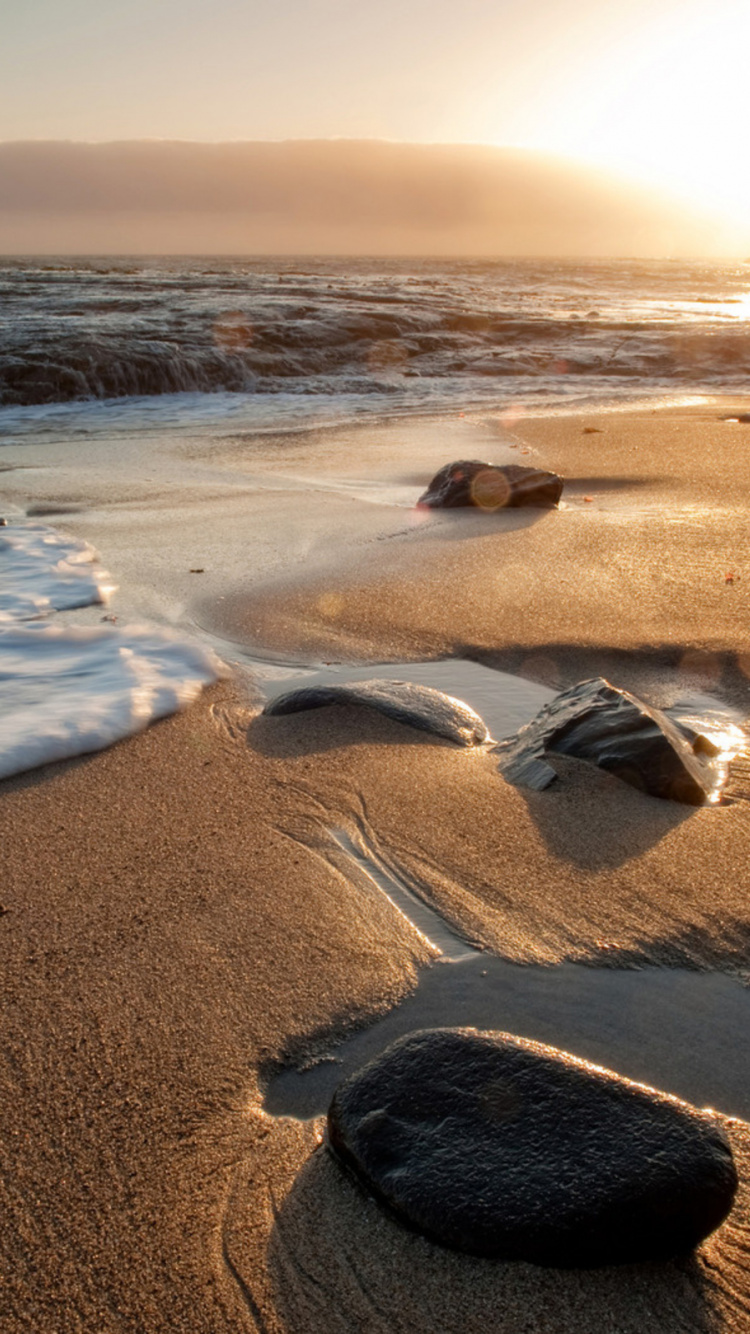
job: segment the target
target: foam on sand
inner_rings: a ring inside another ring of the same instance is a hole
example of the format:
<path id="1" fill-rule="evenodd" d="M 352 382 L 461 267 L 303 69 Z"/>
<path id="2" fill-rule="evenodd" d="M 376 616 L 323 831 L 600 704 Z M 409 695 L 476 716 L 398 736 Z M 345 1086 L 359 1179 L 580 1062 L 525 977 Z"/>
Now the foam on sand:
<path id="1" fill-rule="evenodd" d="M 0 531 L 0 566 L 3 571 L 3 585 L 0 591 L 0 624 L 45 616 L 56 610 L 72 609 L 106 601 L 113 588 L 107 573 L 95 566 L 96 553 L 89 543 L 63 534 L 46 525 L 24 522 L 3 527 Z"/>
<path id="2" fill-rule="evenodd" d="M 0 779 L 44 764 L 101 749 L 194 701 L 203 686 L 223 674 L 222 664 L 212 651 L 177 636 L 169 630 L 138 626 L 69 627 L 46 619 L 60 611 L 104 602 L 113 590 L 108 575 L 97 566 L 96 551 L 87 543 L 40 524 L 19 521 L 0 529 L 0 568 L 3 578 L 0 599 Z"/>
<path id="3" fill-rule="evenodd" d="M 52 625 L 35 625 L 0 631 L 0 778 L 55 761 L 99 750 L 192 703 L 205 685 L 222 675 L 222 665 L 212 652 L 168 632 L 147 627 L 112 627 L 74 628 Z"/>

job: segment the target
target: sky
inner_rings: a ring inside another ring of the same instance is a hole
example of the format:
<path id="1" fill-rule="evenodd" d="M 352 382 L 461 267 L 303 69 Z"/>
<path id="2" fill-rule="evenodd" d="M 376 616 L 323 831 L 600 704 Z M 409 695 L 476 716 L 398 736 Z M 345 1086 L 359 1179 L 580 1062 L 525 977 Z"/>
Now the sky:
<path id="1" fill-rule="evenodd" d="M 538 149 L 598 164 L 682 194 L 741 223 L 750 218 L 750 173 L 747 169 L 750 86 L 745 67 L 750 43 L 750 0 L 253 0 L 46 0 L 5 0 L 0 6 L 0 140 L 47 139 L 106 140 L 160 138 L 206 141 L 332 137 L 497 144 Z"/>

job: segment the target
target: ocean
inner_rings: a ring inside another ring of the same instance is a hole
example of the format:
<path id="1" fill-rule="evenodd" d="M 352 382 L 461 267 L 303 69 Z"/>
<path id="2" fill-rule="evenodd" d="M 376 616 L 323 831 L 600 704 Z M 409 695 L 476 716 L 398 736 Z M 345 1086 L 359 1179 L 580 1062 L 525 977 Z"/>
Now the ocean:
<path id="1" fill-rule="evenodd" d="M 119 500 L 132 504 L 162 487 L 162 503 L 174 513 L 178 482 L 197 515 L 208 488 L 248 485 L 254 480 L 226 463 L 225 439 L 282 438 L 277 461 L 282 471 L 289 441 L 307 430 L 423 418 L 495 418 L 501 429 L 529 412 L 555 413 L 649 402 L 693 402 L 708 394 L 745 392 L 750 374 L 750 262 L 614 262 L 123 258 L 4 259 L 0 265 L 0 497 L 0 671 L 5 691 L 0 730 L 0 775 L 106 744 L 185 703 L 221 672 L 220 649 L 185 612 L 186 601 L 156 598 L 153 574 L 149 596 L 139 598 L 133 568 L 103 570 L 86 530 L 93 508 L 79 499 L 93 475 Z M 268 507 L 245 551 L 255 572 L 312 542 L 308 518 L 290 509 L 278 528 Z M 358 502 L 407 512 L 419 490 L 357 471 L 356 462 L 326 486 Z M 61 504 L 38 504 L 37 483 L 51 467 L 59 478 Z M 287 492 L 308 484 L 285 469 Z M 129 541 L 119 547 L 119 563 L 132 566 Z M 267 460 L 254 484 L 270 486 Z M 237 577 L 237 559 L 227 557 L 227 576 Z M 113 593 L 120 583 L 128 624 Z"/>
<path id="2" fill-rule="evenodd" d="M 547 407 L 743 389 L 750 373 L 750 263 L 615 261 L 430 261 L 48 258 L 43 260 L 7 259 L 0 264 L 0 432 L 16 434 L 55 428 L 88 430 L 224 422 L 260 428 L 288 420 L 331 418 L 521 402 Z"/>

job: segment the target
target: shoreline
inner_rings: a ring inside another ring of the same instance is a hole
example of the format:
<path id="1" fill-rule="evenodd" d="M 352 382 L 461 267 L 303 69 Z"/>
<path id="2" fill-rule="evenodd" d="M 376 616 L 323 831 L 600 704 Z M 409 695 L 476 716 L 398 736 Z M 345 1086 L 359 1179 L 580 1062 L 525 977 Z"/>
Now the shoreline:
<path id="1" fill-rule="evenodd" d="M 510 1334 L 522 1322 L 597 1334 L 607 1319 L 618 1334 L 657 1317 L 660 1330 L 742 1332 L 750 1295 L 745 1199 L 694 1260 L 663 1266 L 563 1274 L 458 1257 L 398 1229 L 315 1149 L 321 1124 L 269 1116 L 261 1103 L 268 1070 L 389 1012 L 414 991 L 430 955 L 382 896 L 364 893 L 327 854 L 327 828 L 364 828 L 452 927 L 515 963 L 580 962 L 632 969 L 648 963 L 750 978 L 750 802 L 688 811 L 648 798 L 582 763 L 561 760 L 559 785 L 526 795 L 502 782 L 490 757 L 464 752 L 364 710 L 346 708 L 284 718 L 258 717 L 257 699 L 243 676 L 209 688 L 191 708 L 101 753 L 28 772 L 0 783 L 7 1023 L 0 1087 L 6 1129 L 0 1185 L 8 1222 L 3 1241 L 10 1334 L 34 1328 L 211 1332 L 261 1327 L 271 1334 L 333 1329 L 486 1331 L 491 1316 Z M 750 571 L 743 564 L 750 430 L 678 410 L 608 420 L 603 434 L 582 434 L 597 416 L 523 421 L 525 444 L 551 466 L 567 454 L 573 481 L 568 509 L 518 524 L 515 516 L 450 515 L 400 533 L 407 509 L 365 500 L 342 485 L 359 475 L 385 489 L 421 476 L 443 445 L 417 430 L 414 458 L 394 467 L 405 433 L 358 428 L 371 439 L 368 457 L 355 453 L 351 429 L 301 451 L 318 467 L 317 511 L 300 510 L 300 460 L 224 449 L 168 488 L 166 465 L 123 496 L 99 473 L 77 479 L 80 510 L 60 523 L 103 549 L 103 564 L 125 580 L 121 603 L 187 628 L 223 595 L 250 649 L 251 633 L 303 657 L 391 651 L 394 659 L 455 653 L 511 662 L 552 687 L 598 655 L 663 690 L 665 672 L 744 701 Z M 210 591 L 197 594 L 187 572 L 202 541 L 227 558 Z M 65 462 L 35 477 L 33 504 L 73 488 L 73 471 Z M 750 1181 L 750 1130 L 729 1122 L 744 1183 Z M 271 539 L 286 541 L 279 514 L 309 542 L 275 556 Z M 659 640 L 635 635 L 646 589 L 652 631 L 672 626 Z M 475 440 L 474 425 L 452 422 L 450 440 Z M 252 540 L 261 556 L 238 589 Z M 0 477 L 20 497 L 22 472 Z M 741 577 L 724 585 L 728 553 Z"/>

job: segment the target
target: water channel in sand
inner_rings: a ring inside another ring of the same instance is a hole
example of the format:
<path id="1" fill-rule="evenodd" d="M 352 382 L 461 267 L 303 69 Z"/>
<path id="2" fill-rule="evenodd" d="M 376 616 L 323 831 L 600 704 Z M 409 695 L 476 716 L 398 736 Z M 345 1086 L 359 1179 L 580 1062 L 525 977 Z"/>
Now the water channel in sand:
<path id="1" fill-rule="evenodd" d="M 513 964 L 479 949 L 456 933 L 379 855 L 362 834 L 331 829 L 328 837 L 332 862 L 365 890 L 379 890 L 434 950 L 435 962 L 421 971 L 416 991 L 381 1019 L 341 1041 L 332 1036 L 330 1049 L 321 1055 L 318 1038 L 315 1056 L 298 1067 L 285 1066 L 269 1079 L 264 1108 L 273 1115 L 307 1118 L 324 1113 L 337 1084 L 404 1034 L 428 1027 L 463 1026 L 501 1030 L 542 1041 L 703 1106 L 708 1104 L 725 1113 L 750 1120 L 750 990 L 727 975 L 658 967 L 625 969 L 568 964 L 547 966 Z M 296 687 L 386 677 L 432 686 L 467 702 L 483 716 L 495 738 L 506 736 L 527 722 L 555 693 L 546 687 L 463 660 L 356 667 L 334 666 L 306 670 L 255 661 L 253 675 L 269 698 Z M 735 725 L 738 717 L 717 699 L 685 697 L 682 710 L 687 718 L 702 713 L 715 728 Z"/>
<path id="2" fill-rule="evenodd" d="M 325 1113 L 337 1084 L 402 1036 L 422 1028 L 463 1026 L 499 1030 L 541 1041 L 702 1106 L 709 1105 L 729 1115 L 750 1119 L 750 990 L 726 975 L 656 967 L 625 969 L 566 964 L 553 966 L 517 965 L 477 949 L 452 930 L 438 913 L 421 900 L 358 834 L 355 839 L 340 830 L 331 831 L 331 848 L 340 869 L 345 864 L 351 880 L 368 888 L 375 886 L 438 952 L 435 963 L 421 970 L 417 990 L 380 1020 L 339 1042 L 333 1037 L 329 1050 L 299 1067 L 284 1067 L 273 1075 L 266 1088 L 265 1110 L 273 1115 L 307 1118 Z"/>

